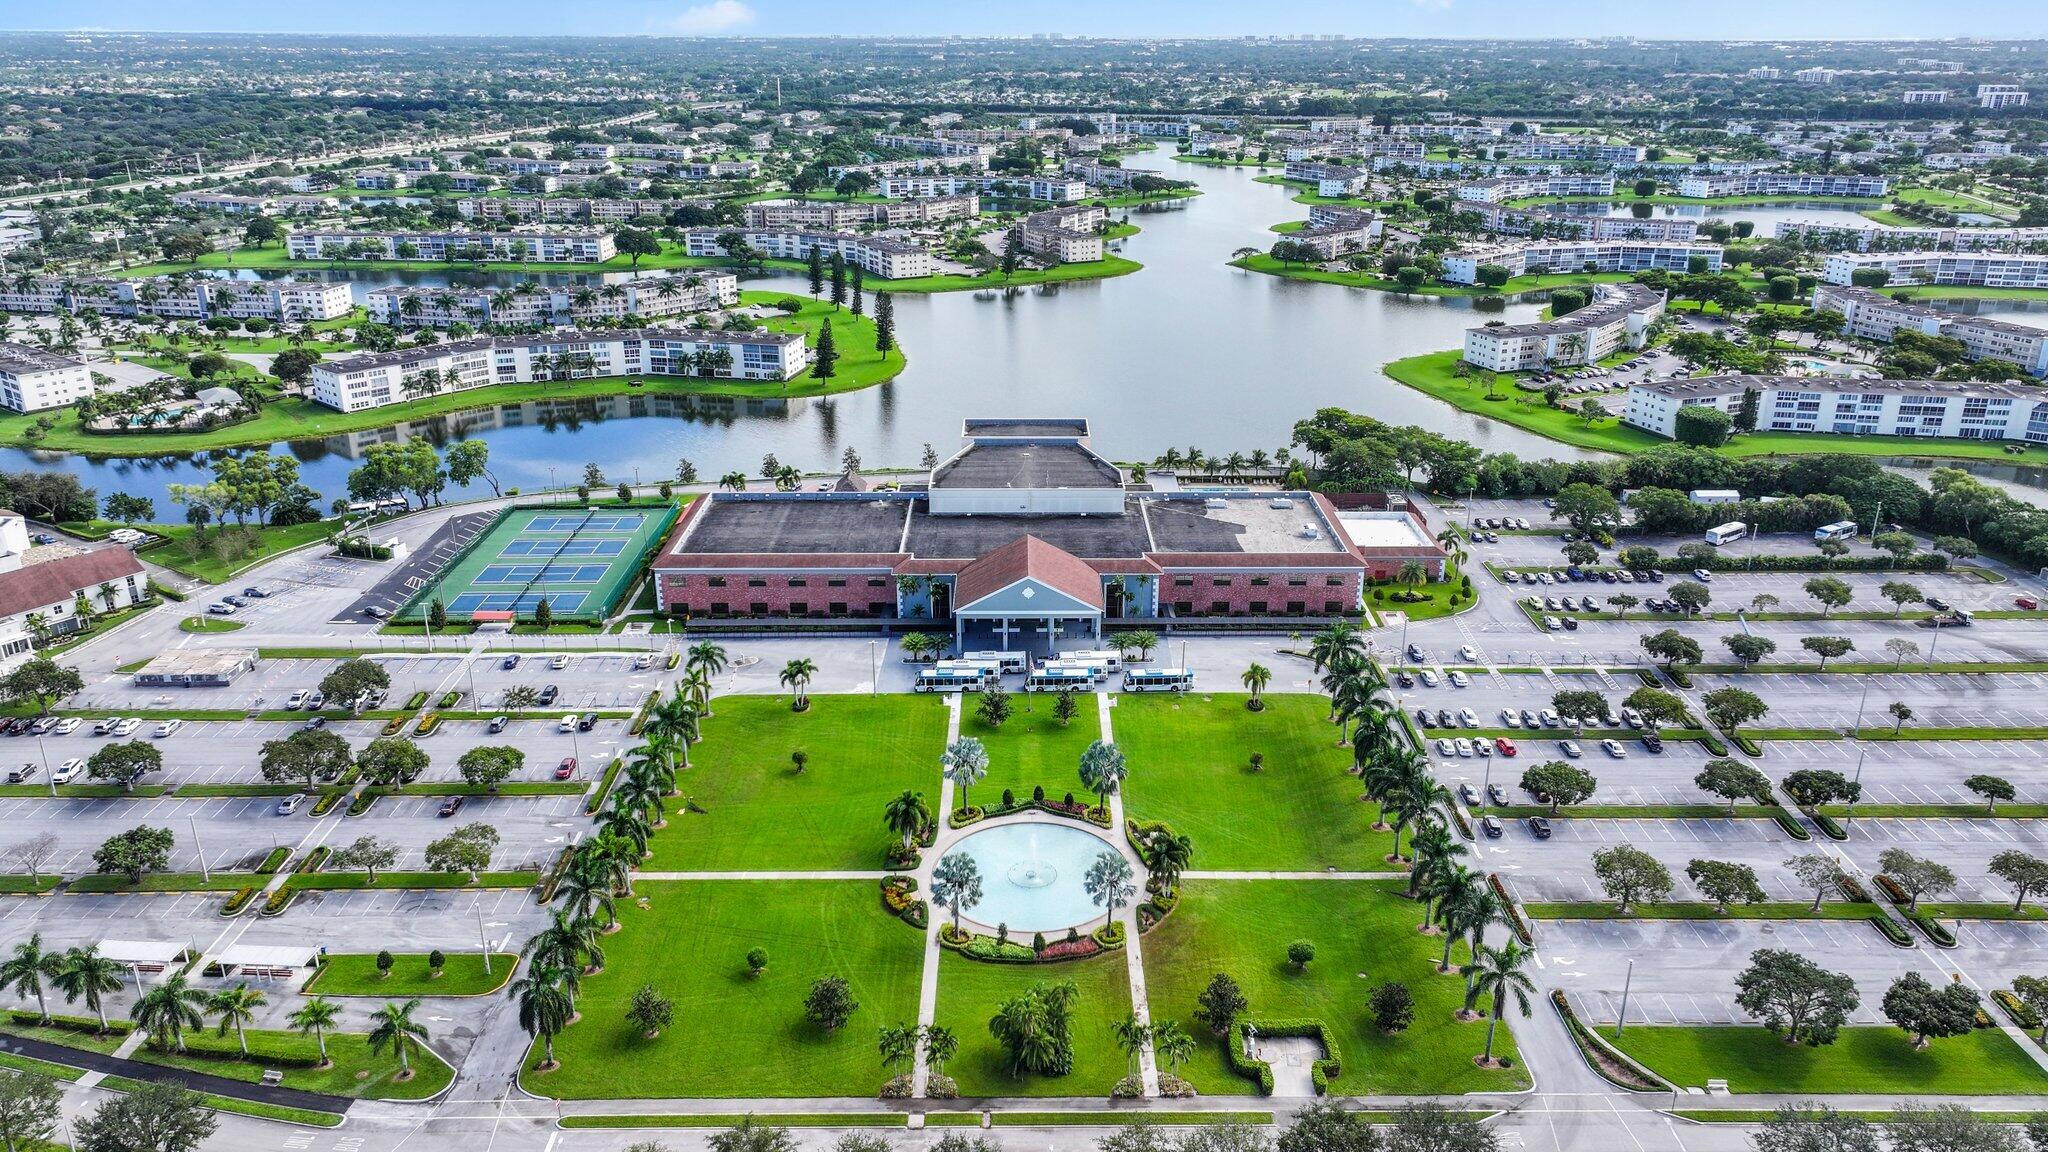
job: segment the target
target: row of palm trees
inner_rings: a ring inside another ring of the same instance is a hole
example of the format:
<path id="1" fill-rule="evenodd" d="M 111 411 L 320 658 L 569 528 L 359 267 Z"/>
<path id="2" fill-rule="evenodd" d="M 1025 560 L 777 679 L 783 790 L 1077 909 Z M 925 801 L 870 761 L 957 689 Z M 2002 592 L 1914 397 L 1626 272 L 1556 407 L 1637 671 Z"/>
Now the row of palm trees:
<path id="1" fill-rule="evenodd" d="M 242 1056 L 250 1056 L 246 1027 L 269 1001 L 263 992 L 244 983 L 213 991 L 194 987 L 181 971 L 138 996 L 128 1015 L 158 1050 L 185 1052 L 187 1033 L 204 1030 L 208 1017 L 216 1017 L 219 1036 L 234 1031 Z M 45 981 L 63 995 L 67 1004 L 83 1001 L 96 1015 L 101 1034 L 110 1030 L 105 999 L 122 988 L 123 964 L 100 953 L 96 943 L 59 952 L 47 950 L 39 932 L 17 946 L 0 965 L 0 990 L 33 997 L 42 1023 L 52 1022 L 44 989 Z M 366 1040 L 373 1054 L 391 1050 L 400 1063 L 399 1080 L 411 1078 L 410 1054 L 428 1041 L 428 1030 L 412 1017 L 422 1002 L 416 998 L 404 1003 L 389 1002 L 372 1015 L 373 1027 Z M 309 997 L 288 1019 L 293 1030 L 315 1037 L 321 1068 L 332 1067 L 326 1035 L 340 1021 L 341 1005 L 322 996 Z"/>
<path id="2" fill-rule="evenodd" d="M 1233 479 L 1242 477 L 1248 472 L 1261 473 L 1275 468 L 1285 471 L 1293 462 L 1290 450 L 1284 447 L 1269 455 L 1265 449 L 1256 449 L 1248 454 L 1233 451 L 1226 456 L 1211 456 L 1196 446 L 1184 450 L 1171 447 L 1154 459 L 1154 468 L 1214 474 Z"/>
<path id="3" fill-rule="evenodd" d="M 600 972 L 605 965 L 604 937 L 620 929 L 616 900 L 632 896 L 632 871 L 651 855 L 651 836 L 665 825 L 668 802 L 677 795 L 680 773 L 689 769 L 689 748 L 702 738 L 702 722 L 712 714 L 712 679 L 731 666 L 725 648 L 706 640 L 689 647 L 682 674 L 672 693 L 651 707 L 641 733 L 645 742 L 626 753 L 626 762 L 610 793 L 595 836 L 576 845 L 556 884 L 550 922 L 524 944 L 521 955 L 528 969 L 511 987 L 521 1027 L 542 1045 L 541 1071 L 559 1067 L 552 1040 L 580 1017 L 575 1004 L 584 980 Z"/>
<path id="4" fill-rule="evenodd" d="M 1358 627 L 1340 621 L 1313 637 L 1308 654 L 1330 703 L 1330 720 L 1340 726 L 1340 741 L 1352 743 L 1355 772 L 1365 784 L 1364 798 L 1377 806 L 1374 828 L 1393 831 L 1394 841 L 1387 862 L 1408 865 L 1408 896 L 1423 903 L 1421 931 L 1445 937 L 1438 972 L 1465 976 L 1466 990 L 1461 1019 L 1476 1019 L 1480 1000 L 1491 998 L 1487 1040 L 1481 1061 L 1490 1066 L 1498 1021 L 1511 998 L 1526 1016 L 1534 985 L 1524 969 L 1534 954 L 1512 937 L 1499 947 L 1486 944 L 1487 929 L 1510 918 L 1509 906 L 1484 873 L 1458 862 L 1469 851 L 1450 828 L 1445 813 L 1454 803 L 1447 789 L 1435 779 L 1425 752 L 1411 744 L 1392 712 L 1387 683 Z M 1454 969 L 1451 952 L 1461 939 L 1468 945 L 1470 961 Z M 1265 679 L 1251 674 L 1247 671 L 1245 685 L 1256 694 Z M 1402 837 L 1412 828 L 1408 856 L 1402 853 Z"/>

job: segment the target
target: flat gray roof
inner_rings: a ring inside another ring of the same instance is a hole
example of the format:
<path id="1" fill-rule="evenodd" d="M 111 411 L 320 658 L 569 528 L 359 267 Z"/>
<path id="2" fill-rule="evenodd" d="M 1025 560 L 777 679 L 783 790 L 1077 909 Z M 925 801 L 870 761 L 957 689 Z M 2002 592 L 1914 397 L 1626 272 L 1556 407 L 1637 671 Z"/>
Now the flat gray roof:
<path id="1" fill-rule="evenodd" d="M 1024 489 L 1116 488 L 1122 485 L 1122 476 L 1116 468 L 1080 445 L 1066 442 L 1031 442 L 1023 443 L 974 443 L 933 473 L 933 488 L 975 489 L 1017 488 Z"/>
<path id="2" fill-rule="evenodd" d="M 714 498 L 696 520 L 681 551 L 685 553 L 859 553 L 884 554 L 898 552 L 908 503 L 900 499 L 849 500 L 845 498 L 822 498 L 805 494 L 786 494 L 767 499 Z"/>
<path id="3" fill-rule="evenodd" d="M 1087 437 L 1089 432 L 1088 422 L 1084 419 L 1049 418 L 1045 419 L 1022 418 L 1018 419 L 976 418 L 963 421 L 963 438 L 990 437 L 1050 437 Z"/>

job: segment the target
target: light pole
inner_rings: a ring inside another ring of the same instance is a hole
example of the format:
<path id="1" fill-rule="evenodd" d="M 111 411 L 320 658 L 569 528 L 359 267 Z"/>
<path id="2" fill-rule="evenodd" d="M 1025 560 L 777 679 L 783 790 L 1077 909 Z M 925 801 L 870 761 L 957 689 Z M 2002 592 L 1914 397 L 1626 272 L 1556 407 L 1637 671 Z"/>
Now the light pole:
<path id="1" fill-rule="evenodd" d="M 876 641 L 872 639 L 868 642 L 870 653 L 871 675 L 871 696 L 878 695 L 878 682 L 879 674 L 877 658 L 877 648 Z"/>
<path id="2" fill-rule="evenodd" d="M 1617 1023 L 1616 1031 L 1617 1037 L 1621 1035 L 1625 1027 L 1628 1002 L 1632 980 L 1633 966 L 1634 960 L 1630 957 L 1627 967 Z"/>
<path id="3" fill-rule="evenodd" d="M 1871 688 L 1866 684 L 1859 701 L 1854 724 L 1849 734 L 1853 738 L 1860 730 L 1865 706 Z"/>
<path id="4" fill-rule="evenodd" d="M 188 823 L 192 832 L 197 853 L 203 881 L 210 882 L 210 874 L 204 849 L 195 818 L 188 818 Z"/>
<path id="5" fill-rule="evenodd" d="M 1845 823 L 1845 833 L 1853 826 L 1854 808 L 1856 797 L 1860 795 L 1860 778 L 1867 749 L 1859 749 L 1858 759 L 1853 781 L 1852 793 L 1848 801 Z"/>
<path id="6" fill-rule="evenodd" d="M 36 738 L 42 768 L 50 794 L 54 798 L 57 794 L 56 783 L 49 767 L 47 752 L 42 735 L 38 734 Z"/>
<path id="7" fill-rule="evenodd" d="M 481 907 L 479 905 L 475 910 L 484 969 L 487 975 L 492 975 L 492 967 L 491 948 L 485 929 Z"/>

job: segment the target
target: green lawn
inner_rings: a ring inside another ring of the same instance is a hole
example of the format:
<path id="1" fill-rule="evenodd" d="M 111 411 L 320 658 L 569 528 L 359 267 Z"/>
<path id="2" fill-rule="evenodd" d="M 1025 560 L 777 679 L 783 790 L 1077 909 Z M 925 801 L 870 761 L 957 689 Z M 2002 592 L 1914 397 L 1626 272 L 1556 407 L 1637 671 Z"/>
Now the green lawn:
<path id="1" fill-rule="evenodd" d="M 412 1100 L 427 1099 L 444 1089 L 453 1079 L 453 1070 L 436 1056 L 416 1052 L 410 1057 L 415 1075 L 404 1083 L 395 1080 L 400 1063 L 388 1049 L 380 1055 L 370 1052 L 366 1034 L 333 1032 L 327 1035 L 327 1050 L 335 1065 L 325 1070 L 310 1066 L 319 1056 L 313 1036 L 253 1029 L 247 1032 L 251 1056 L 241 1057 L 233 1032 L 223 1038 L 210 1029 L 186 1035 L 187 1052 L 161 1052 L 146 1044 L 136 1050 L 134 1060 L 191 1070 L 248 1082 L 258 1082 L 267 1068 L 284 1072 L 284 1087 L 333 1095 L 379 1099 Z"/>
<path id="2" fill-rule="evenodd" d="M 985 806 L 997 802 L 1005 787 L 1026 798 L 1035 786 L 1043 785 L 1050 799 L 1058 799 L 1071 790 L 1079 800 L 1089 796 L 1078 777 L 1080 758 L 1090 744 L 1101 737 L 1095 694 L 1083 692 L 1077 696 L 1078 714 L 1063 728 L 1052 714 L 1054 698 L 1050 694 L 1012 693 L 1013 715 L 999 728 L 989 728 L 976 713 L 977 697 L 965 697 L 959 735 L 981 739 L 989 755 L 989 771 L 984 781 L 971 789 L 968 799 Z"/>
<path id="3" fill-rule="evenodd" d="M 948 951 L 941 959 L 936 1023 L 950 1027 L 959 1039 L 959 1054 L 945 1072 L 956 1079 L 962 1096 L 1105 1096 L 1127 1072 L 1124 1056 L 1114 1042 L 1110 1027 L 1131 1012 L 1126 958 L 1117 952 L 1080 960 L 1049 964 L 1001 964 L 973 961 Z M 987 1026 L 1001 1004 L 1039 982 L 1073 981 L 1079 990 L 1072 1017 L 1074 1071 L 1064 1077 L 1012 1076 Z"/>
<path id="4" fill-rule="evenodd" d="M 1905 1032 L 1890 1026 L 1844 1027 L 1835 1043 L 1817 1048 L 1787 1043 L 1761 1026 L 1665 1026 L 1635 1025 L 1617 1038 L 1611 1026 L 1603 1026 L 1600 1033 L 1636 1059 L 1679 1086 L 1703 1086 L 1708 1078 L 1726 1079 L 1732 1093 L 1974 1095 L 2038 1092 L 2048 1078 L 2015 1042 L 1998 1029 L 1980 1029 L 1966 1036 L 1936 1040 L 1923 1050 L 1915 1050 Z"/>
<path id="5" fill-rule="evenodd" d="M 338 530 L 335 522 L 316 521 L 304 524 L 207 530 L 204 544 L 192 544 L 195 528 L 187 524 L 144 524 L 133 526 L 161 539 L 143 547 L 139 554 L 150 562 L 217 585 L 244 570 L 281 553 L 324 540 Z M 185 632 L 227 632 L 242 629 L 243 623 L 201 615 L 180 622 Z M 101 520 L 84 523 L 60 526 L 89 536 L 119 526 Z"/>
<path id="6" fill-rule="evenodd" d="M 635 892 L 652 903 L 645 911 L 626 903 L 624 930 L 604 940 L 608 967 L 584 982 L 578 1007 L 583 1017 L 554 1043 L 563 1067 L 548 1073 L 525 1072 L 524 1086 L 538 1094 L 568 1098 L 872 1096 L 888 1078 L 875 1052 L 878 1028 L 916 1020 L 922 935 L 882 911 L 874 883 L 858 881 L 641 881 Z M 846 1026 L 828 1035 L 804 1019 L 803 1001 L 814 980 L 830 975 L 846 978 L 860 1007 Z M 634 990 L 651 983 L 675 1003 L 675 1023 L 654 1040 L 645 1040 L 622 1019 Z M 744 956 L 755 945 L 768 949 L 771 963 L 760 977 L 749 976 Z"/>
<path id="7" fill-rule="evenodd" d="M 1337 742 L 1338 727 L 1327 722 L 1328 700 L 1309 694 L 1266 695 L 1264 712 L 1247 712 L 1243 694 L 1121 695 L 1111 717 L 1119 743 L 1128 756 L 1130 775 L 1125 787 L 1127 813 L 1136 819 L 1165 821 L 1192 839 L 1195 847 L 1194 868 L 1205 870 L 1385 869 L 1381 857 L 1391 849 L 1391 835 L 1369 830 L 1374 808 L 1359 801 L 1359 782 L 1347 773 L 1353 756 Z M 1248 759 L 1253 751 L 1263 754 L 1263 769 L 1253 772 Z"/>
<path id="8" fill-rule="evenodd" d="M 1248 1094 L 1257 1087 L 1229 1069 L 1220 1043 L 1192 1018 L 1197 996 L 1216 972 L 1228 972 L 1246 991 L 1250 1019 L 1321 1019 L 1341 1048 L 1342 1070 L 1333 1087 L 1338 1094 L 1425 1094 L 1516 1090 L 1530 1083 L 1522 1068 L 1486 1072 L 1471 1062 L 1484 1048 L 1485 1022 L 1459 1023 L 1453 1018 L 1463 999 L 1463 979 L 1434 972 L 1442 941 L 1416 932 L 1421 906 L 1404 899 L 1399 882 L 1315 881 L 1199 881 L 1186 883 L 1179 907 L 1143 940 L 1153 1020 L 1177 1019 L 1202 1041 L 1196 1059 L 1182 1072 L 1203 1094 Z M 1365 1001 L 1371 989 L 1390 979 L 1408 985 L 1416 1000 L 1413 1026 L 1391 1037 L 1380 1033 L 1370 1020 Z M 1307 938 L 1317 946 L 1316 959 L 1305 972 L 1296 972 L 1283 955 L 1289 941 Z M 1496 1036 L 1495 1055 L 1517 1056 L 1512 1035 L 1504 1026 Z M 1506 937 L 1497 929 L 1492 944 Z"/>
<path id="9" fill-rule="evenodd" d="M 246 626 L 243 622 L 223 619 L 216 617 L 195 616 L 182 619 L 179 626 L 181 631 L 194 634 L 221 634 L 240 630 Z"/>
<path id="10" fill-rule="evenodd" d="M 486 994 L 504 986 L 510 980 L 518 958 L 512 954 L 495 954 L 490 974 L 485 973 L 482 955 L 471 953 L 446 954 L 442 975 L 433 978 L 426 954 L 395 954 L 393 967 L 388 977 L 379 976 L 375 954 L 329 954 L 305 989 L 306 993 L 337 997 L 376 997 L 396 1000 L 414 996 L 472 996 Z"/>
<path id="11" fill-rule="evenodd" d="M 655 871 L 732 871 L 750 869 L 872 869 L 881 867 L 891 837 L 882 821 L 885 803 L 906 788 L 922 791 L 935 810 L 939 802 L 940 758 L 945 743 L 946 709 L 938 697 L 907 695 L 816 695 L 806 713 L 791 712 L 787 697 L 735 696 L 717 698 L 702 741 L 691 750 L 692 768 L 679 774 L 678 788 L 702 814 L 673 805 L 667 826 L 653 840 L 655 856 L 645 867 Z M 810 756 L 804 773 L 796 773 L 790 755 L 799 748 Z"/>

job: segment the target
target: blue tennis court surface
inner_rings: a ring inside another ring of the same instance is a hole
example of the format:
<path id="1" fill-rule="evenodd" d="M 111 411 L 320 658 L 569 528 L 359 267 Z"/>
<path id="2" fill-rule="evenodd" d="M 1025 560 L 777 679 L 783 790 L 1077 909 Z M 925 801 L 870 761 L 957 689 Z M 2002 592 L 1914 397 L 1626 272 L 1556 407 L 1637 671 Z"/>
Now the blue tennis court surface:
<path id="1" fill-rule="evenodd" d="M 495 564 L 485 567 L 470 583 L 481 585 L 512 584 L 595 584 L 601 581 L 609 569 L 609 564 L 552 564 Z"/>
<path id="2" fill-rule="evenodd" d="M 529 614 L 537 609 L 539 603 L 544 600 L 548 601 L 551 612 L 566 616 L 575 614 L 581 610 L 586 594 L 582 592 L 567 592 L 551 593 L 535 590 L 522 593 L 465 593 L 456 597 L 448 606 L 448 612 L 457 616 L 466 616 L 479 611 L 506 611 Z"/>
<path id="3" fill-rule="evenodd" d="M 522 531 L 526 533 L 631 533 L 637 531 L 647 518 L 639 514 L 603 514 L 590 516 L 570 515 L 535 516 L 525 524 Z"/>
<path id="4" fill-rule="evenodd" d="M 616 556 L 623 554 L 630 542 L 626 539 L 591 539 L 581 538 L 562 540 L 521 538 L 508 541 L 498 553 L 501 558 L 532 557 Z"/>

